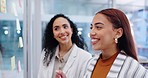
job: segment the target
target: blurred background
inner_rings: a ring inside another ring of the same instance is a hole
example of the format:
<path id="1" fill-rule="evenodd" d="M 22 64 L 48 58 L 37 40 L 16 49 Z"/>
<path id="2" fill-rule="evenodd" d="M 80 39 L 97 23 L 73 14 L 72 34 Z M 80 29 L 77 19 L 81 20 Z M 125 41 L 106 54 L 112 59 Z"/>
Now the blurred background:
<path id="1" fill-rule="evenodd" d="M 58 13 L 62 13 L 66 15 L 73 21 L 77 24 L 79 32 L 79 35 L 82 35 L 88 46 L 89 52 L 93 54 L 94 51 L 91 48 L 89 34 L 90 28 L 90 24 L 95 13 L 103 9 L 108 8 L 117 8 L 123 11 L 127 16 L 130 22 L 132 29 L 132 33 L 134 37 L 140 63 L 147 68 L 148 64 L 148 0 L 0 0 L 0 78 L 37 78 L 38 66 L 39 66 L 40 54 L 42 50 L 42 38 L 46 25 L 53 16 Z"/>

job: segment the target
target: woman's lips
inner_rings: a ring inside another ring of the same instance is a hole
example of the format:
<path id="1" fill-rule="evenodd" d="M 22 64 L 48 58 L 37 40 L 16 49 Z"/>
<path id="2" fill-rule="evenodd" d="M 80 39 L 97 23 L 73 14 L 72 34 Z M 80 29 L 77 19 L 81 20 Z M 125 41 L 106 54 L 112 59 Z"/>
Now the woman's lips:
<path id="1" fill-rule="evenodd" d="M 94 38 L 92 39 L 91 40 L 92 45 L 96 44 L 100 39 Z"/>
<path id="2" fill-rule="evenodd" d="M 61 40 L 65 40 L 67 36 L 61 36 L 60 38 Z"/>

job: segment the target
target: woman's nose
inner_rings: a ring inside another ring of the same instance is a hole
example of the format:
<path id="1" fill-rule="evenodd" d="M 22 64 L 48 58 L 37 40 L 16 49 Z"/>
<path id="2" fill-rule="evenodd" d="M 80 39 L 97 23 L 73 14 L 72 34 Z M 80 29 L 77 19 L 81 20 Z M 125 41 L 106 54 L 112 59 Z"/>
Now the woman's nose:
<path id="1" fill-rule="evenodd" d="M 90 31 L 90 36 L 96 35 L 95 31 L 93 30 Z"/>
<path id="2" fill-rule="evenodd" d="M 65 31 L 62 27 L 60 31 L 61 34 L 65 33 Z"/>

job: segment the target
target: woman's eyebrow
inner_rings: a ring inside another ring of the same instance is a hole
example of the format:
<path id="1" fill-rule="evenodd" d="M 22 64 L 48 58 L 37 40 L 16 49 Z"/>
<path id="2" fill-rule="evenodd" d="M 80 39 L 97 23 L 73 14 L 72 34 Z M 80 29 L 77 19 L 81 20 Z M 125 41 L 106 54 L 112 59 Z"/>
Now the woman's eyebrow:
<path id="1" fill-rule="evenodd" d="M 93 25 L 96 25 L 100 24 L 105 25 L 103 23 L 99 22 L 98 22 Z"/>

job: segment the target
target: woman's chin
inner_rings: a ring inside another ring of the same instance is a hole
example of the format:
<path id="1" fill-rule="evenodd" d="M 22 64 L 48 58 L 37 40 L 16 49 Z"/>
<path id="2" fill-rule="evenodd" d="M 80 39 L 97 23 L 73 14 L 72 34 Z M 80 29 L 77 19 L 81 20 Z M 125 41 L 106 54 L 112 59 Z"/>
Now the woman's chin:
<path id="1" fill-rule="evenodd" d="M 100 50 L 100 48 L 96 47 L 92 47 L 93 50 Z"/>

